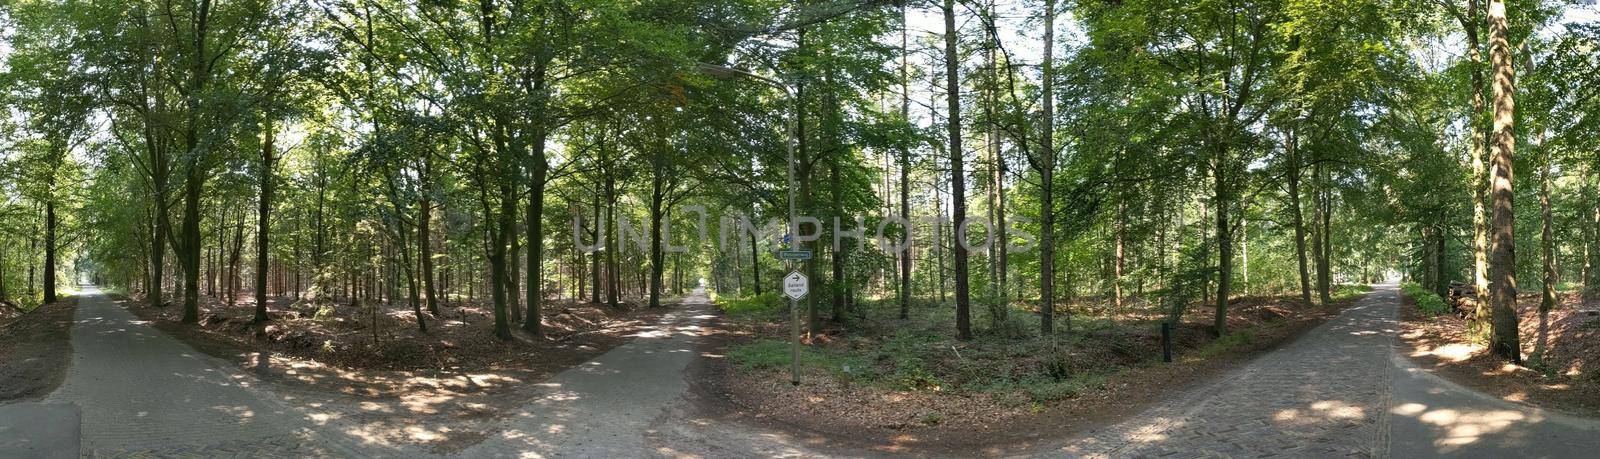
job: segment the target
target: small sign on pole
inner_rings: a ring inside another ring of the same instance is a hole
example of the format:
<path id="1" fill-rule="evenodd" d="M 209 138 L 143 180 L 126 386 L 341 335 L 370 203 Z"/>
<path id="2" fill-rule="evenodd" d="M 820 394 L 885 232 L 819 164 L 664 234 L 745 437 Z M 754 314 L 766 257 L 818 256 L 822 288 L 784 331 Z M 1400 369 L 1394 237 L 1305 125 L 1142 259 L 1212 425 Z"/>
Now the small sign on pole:
<path id="1" fill-rule="evenodd" d="M 793 300 L 798 300 L 804 297 L 808 292 L 809 285 L 807 277 L 797 271 L 793 271 L 783 279 L 783 289 L 786 296 Z"/>
<path id="2" fill-rule="evenodd" d="M 806 250 L 786 250 L 778 252 L 778 254 L 780 259 L 785 260 L 804 261 L 812 258 L 812 251 Z"/>

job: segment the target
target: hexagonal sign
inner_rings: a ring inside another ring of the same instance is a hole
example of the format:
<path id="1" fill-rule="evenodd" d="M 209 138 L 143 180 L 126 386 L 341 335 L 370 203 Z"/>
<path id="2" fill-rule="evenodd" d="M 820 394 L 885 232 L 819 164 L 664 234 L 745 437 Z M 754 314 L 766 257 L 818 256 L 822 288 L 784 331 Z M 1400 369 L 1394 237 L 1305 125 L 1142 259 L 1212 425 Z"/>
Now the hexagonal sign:
<path id="1" fill-rule="evenodd" d="M 804 297 L 808 292 L 809 285 L 807 277 L 797 271 L 793 271 L 783 279 L 783 290 L 786 296 L 794 300 L 798 300 Z"/>

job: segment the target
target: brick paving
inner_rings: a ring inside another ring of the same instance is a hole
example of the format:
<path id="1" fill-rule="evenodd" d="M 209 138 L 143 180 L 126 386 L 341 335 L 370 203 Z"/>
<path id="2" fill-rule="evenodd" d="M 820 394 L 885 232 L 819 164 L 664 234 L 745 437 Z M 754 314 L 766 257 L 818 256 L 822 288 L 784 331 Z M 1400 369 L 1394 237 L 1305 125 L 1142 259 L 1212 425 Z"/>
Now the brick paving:
<path id="1" fill-rule="evenodd" d="M 1161 405 L 1132 420 L 1079 437 L 1056 450 L 1056 454 L 1097 457 L 1387 457 L 1388 408 L 1391 391 L 1391 357 L 1396 339 L 1398 292 L 1390 286 L 1371 293 L 1336 318 L 1299 339 L 1252 362 L 1222 380 L 1194 390 L 1172 402 Z"/>
<path id="2" fill-rule="evenodd" d="M 701 324 L 710 316 L 710 305 L 702 291 L 684 299 L 684 307 L 667 314 L 660 324 L 635 334 L 634 339 L 589 362 L 561 373 L 542 383 L 550 392 L 523 407 L 503 423 L 497 434 L 460 453 L 460 457 L 638 457 L 655 451 L 647 437 L 655 429 L 652 425 L 680 401 L 687 389 L 684 370 L 696 356 L 695 350 Z"/>
<path id="3" fill-rule="evenodd" d="M 1393 445 L 1396 457 L 1451 455 L 1493 457 L 1526 453 L 1533 441 L 1559 456 L 1581 456 L 1600 432 L 1600 424 L 1512 405 L 1451 385 L 1406 363 L 1396 352 L 1398 291 L 1384 285 L 1338 317 L 1215 382 L 1185 392 L 1125 422 L 1046 445 L 1032 455 L 1048 457 L 1389 457 Z M 50 408 L 73 404 L 81 409 L 81 456 L 86 457 L 434 457 L 426 451 L 363 444 L 335 422 L 314 422 L 280 396 L 223 361 L 206 357 L 143 323 L 111 301 L 90 291 L 79 303 L 78 322 L 73 329 L 74 358 L 64 385 L 40 403 Z M 821 457 L 827 440 L 796 437 L 767 429 L 697 418 L 685 400 L 685 369 L 694 356 L 694 338 L 708 311 L 700 299 L 668 316 L 661 326 L 641 332 L 633 341 L 540 384 L 547 390 L 500 424 L 495 434 L 454 457 L 749 457 Z M 1522 421 L 1478 426 L 1469 423 L 1492 414 Z M 0 409 L 0 426 L 19 423 Z M 5 439 L 0 437 L 0 457 L 8 457 Z M 882 453 L 846 452 L 842 456 L 878 455 Z M 11 413 L 32 408 L 10 405 Z"/>
<path id="4" fill-rule="evenodd" d="M 62 385 L 42 402 L 73 404 L 81 410 L 80 454 L 85 457 L 298 457 L 339 455 L 328 448 L 330 443 L 313 433 L 313 424 L 297 411 L 260 389 L 260 383 L 223 361 L 204 355 L 151 327 L 91 287 L 85 289 L 71 334 L 73 348 L 72 364 Z"/>

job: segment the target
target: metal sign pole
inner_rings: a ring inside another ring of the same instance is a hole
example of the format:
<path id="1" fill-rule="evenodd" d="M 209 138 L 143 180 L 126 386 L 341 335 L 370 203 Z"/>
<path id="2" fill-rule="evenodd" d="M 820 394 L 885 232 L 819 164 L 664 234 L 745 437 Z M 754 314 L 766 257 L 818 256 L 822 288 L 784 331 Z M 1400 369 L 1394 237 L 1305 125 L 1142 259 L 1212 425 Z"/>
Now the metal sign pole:
<path id="1" fill-rule="evenodd" d="M 795 200 L 795 153 L 797 138 L 796 127 L 798 112 L 798 101 L 793 93 L 785 90 L 791 102 L 790 113 L 786 129 L 788 140 L 787 145 L 788 167 L 789 234 L 788 243 L 790 250 L 795 250 L 798 237 L 797 216 Z M 800 317 L 797 298 L 790 296 L 789 303 L 791 314 L 792 342 L 791 384 L 797 387 L 800 383 L 799 375 L 801 352 Z M 797 271 L 801 262 L 797 260 L 789 262 L 790 268 Z"/>
<path id="2" fill-rule="evenodd" d="M 789 115 L 786 125 L 787 137 L 788 163 L 789 237 L 786 243 L 791 250 L 795 249 L 797 234 L 795 196 L 795 151 L 797 147 L 797 127 L 799 112 L 799 101 L 794 90 L 783 82 L 746 71 L 708 63 L 699 63 L 697 68 L 706 73 L 717 76 L 739 76 L 751 78 L 779 89 L 783 91 L 789 105 Z M 799 385 L 799 365 L 801 349 L 798 298 L 790 296 L 789 304 L 791 312 L 793 350 L 791 376 L 791 382 L 795 385 Z M 807 252 L 802 259 L 798 253 L 796 258 L 784 258 L 790 270 L 797 273 L 804 260 L 811 256 Z"/>

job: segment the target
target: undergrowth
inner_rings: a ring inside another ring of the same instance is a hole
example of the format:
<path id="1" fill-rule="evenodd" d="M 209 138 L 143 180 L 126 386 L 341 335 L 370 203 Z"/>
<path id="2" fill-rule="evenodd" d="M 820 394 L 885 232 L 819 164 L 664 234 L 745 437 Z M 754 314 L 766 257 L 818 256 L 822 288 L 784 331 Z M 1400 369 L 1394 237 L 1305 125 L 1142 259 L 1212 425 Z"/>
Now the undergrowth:
<path id="1" fill-rule="evenodd" d="M 1166 315 L 1148 313 L 1116 319 L 1077 312 L 1068 319 L 1062 310 L 1054 336 L 1040 337 L 1037 315 L 1021 302 L 1004 312 L 980 303 L 973 308 L 974 338 L 964 342 L 952 337 L 953 306 L 932 299 L 913 302 L 911 319 L 898 319 L 899 303 L 893 297 L 862 303 L 863 313 L 852 312 L 848 327 L 829 332 L 825 344 L 804 346 L 801 359 L 802 372 L 822 372 L 861 385 L 896 391 L 926 391 L 987 395 L 1005 405 L 1042 407 L 1057 400 L 1069 399 L 1106 387 L 1107 381 L 1126 370 L 1161 364 L 1159 325 Z M 1252 349 L 1278 324 L 1278 320 L 1267 320 L 1214 339 L 1204 325 L 1186 324 L 1174 332 L 1175 347 L 1184 361 L 1211 359 Z M 743 343 L 730 344 L 728 358 L 737 368 L 749 371 L 787 371 L 791 363 L 792 343 L 776 334 Z M 719 299 L 720 308 L 734 321 L 786 332 L 787 306 L 776 293 L 756 297 Z M 1343 301 L 1371 291 L 1371 287 L 1340 285 L 1332 296 Z M 1282 301 L 1298 304 L 1287 294 Z"/>
<path id="2" fill-rule="evenodd" d="M 1401 286 L 1402 292 L 1415 301 L 1419 310 L 1430 317 L 1448 314 L 1452 311 L 1442 298 L 1435 293 L 1413 282 L 1408 282 Z"/>

